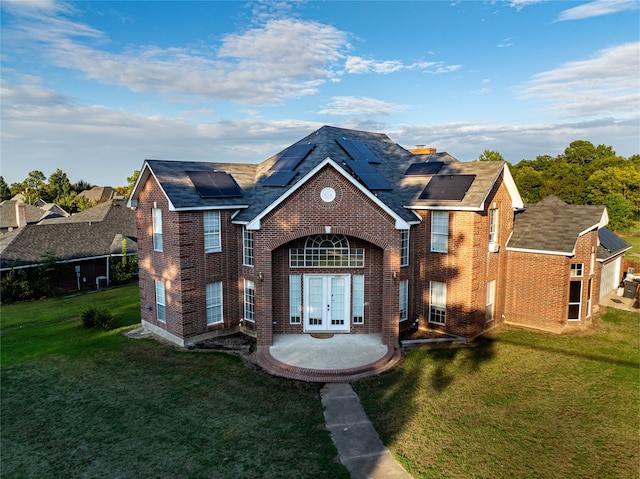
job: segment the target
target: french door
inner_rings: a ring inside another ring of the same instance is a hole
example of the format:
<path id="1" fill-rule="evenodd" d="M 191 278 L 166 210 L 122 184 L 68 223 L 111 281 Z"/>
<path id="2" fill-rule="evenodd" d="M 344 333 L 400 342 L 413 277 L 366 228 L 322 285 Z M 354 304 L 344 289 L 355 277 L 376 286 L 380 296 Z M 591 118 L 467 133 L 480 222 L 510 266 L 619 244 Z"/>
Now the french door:
<path id="1" fill-rule="evenodd" d="M 304 332 L 323 331 L 329 331 L 340 332 L 349 331 L 350 325 L 349 315 L 350 305 L 350 275 L 329 275 L 309 274 L 304 276 Z"/>

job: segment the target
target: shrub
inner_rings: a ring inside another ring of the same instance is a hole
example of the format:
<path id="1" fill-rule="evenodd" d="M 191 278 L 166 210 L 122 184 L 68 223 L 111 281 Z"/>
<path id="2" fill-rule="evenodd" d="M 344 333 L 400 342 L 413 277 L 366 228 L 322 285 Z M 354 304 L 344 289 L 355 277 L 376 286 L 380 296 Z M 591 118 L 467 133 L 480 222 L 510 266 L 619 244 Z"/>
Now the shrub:
<path id="1" fill-rule="evenodd" d="M 99 327 L 105 330 L 109 330 L 113 319 L 112 314 L 108 310 L 104 309 L 98 309 L 92 306 L 85 310 L 81 314 L 81 319 L 84 326 L 88 328 L 95 327 Z"/>

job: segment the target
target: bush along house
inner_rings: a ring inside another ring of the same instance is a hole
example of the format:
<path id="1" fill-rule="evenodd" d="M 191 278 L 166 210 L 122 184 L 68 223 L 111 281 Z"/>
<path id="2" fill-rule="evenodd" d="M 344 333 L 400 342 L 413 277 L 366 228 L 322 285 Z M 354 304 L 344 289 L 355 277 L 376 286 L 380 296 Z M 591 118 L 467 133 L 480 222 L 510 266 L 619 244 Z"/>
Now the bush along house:
<path id="1" fill-rule="evenodd" d="M 559 224 L 551 213 L 537 232 L 517 224 L 532 215 L 526 212 L 506 162 L 461 162 L 446 153 L 413 154 L 382 134 L 325 126 L 261 163 L 249 164 L 145 160 L 129 203 L 137 212 L 142 326 L 181 346 L 211 337 L 239 332 L 255 336 L 259 353 L 273 344 L 274 336 L 319 333 L 380 335 L 382 344 L 397 350 L 401 331 L 414 325 L 469 340 L 505 321 L 558 331 L 570 324 L 587 324 L 593 306 L 591 292 L 598 287 L 601 264 L 592 254 L 598 246 L 598 231 L 606 222 L 606 209 L 590 209 L 575 235 L 573 247 L 555 248 L 541 243 L 548 231 L 567 226 L 564 217 Z M 552 296 L 544 292 L 544 284 L 561 292 Z M 581 285 L 579 293 L 573 281 L 579 276 Z"/>

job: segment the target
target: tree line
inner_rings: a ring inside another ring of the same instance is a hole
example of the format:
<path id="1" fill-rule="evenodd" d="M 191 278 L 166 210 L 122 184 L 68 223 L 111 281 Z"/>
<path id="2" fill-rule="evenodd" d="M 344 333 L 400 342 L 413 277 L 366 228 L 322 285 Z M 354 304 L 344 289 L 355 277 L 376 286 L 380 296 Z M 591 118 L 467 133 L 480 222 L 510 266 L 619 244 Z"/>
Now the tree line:
<path id="1" fill-rule="evenodd" d="M 24 181 L 13 183 L 9 186 L 1 175 L 0 178 L 0 202 L 9 199 L 19 194 L 23 195 L 25 203 L 33 205 L 40 199 L 48 203 L 55 203 L 69 213 L 75 213 L 91 207 L 96 204 L 82 196 L 78 196 L 81 192 L 93 188 L 94 185 L 82 180 L 72 184 L 67 175 L 62 169 L 58 169 L 47 178 L 42 171 L 36 170 L 29 172 Z M 136 169 L 131 177 L 127 177 L 128 185 L 115 187 L 116 191 L 128 197 L 140 172 Z"/>
<path id="2" fill-rule="evenodd" d="M 594 146 L 590 141 L 578 140 L 569 144 L 562 154 L 556 156 L 542 155 L 533 160 L 522 160 L 514 165 L 509 164 L 514 180 L 525 203 L 535 203 L 552 194 L 569 204 L 606 205 L 609 213 L 609 228 L 619 231 L 628 230 L 640 217 L 640 153 L 627 158 L 618 156 L 611 146 L 600 145 Z M 488 161 L 505 160 L 499 152 L 486 150 L 478 157 L 478 161 Z"/>

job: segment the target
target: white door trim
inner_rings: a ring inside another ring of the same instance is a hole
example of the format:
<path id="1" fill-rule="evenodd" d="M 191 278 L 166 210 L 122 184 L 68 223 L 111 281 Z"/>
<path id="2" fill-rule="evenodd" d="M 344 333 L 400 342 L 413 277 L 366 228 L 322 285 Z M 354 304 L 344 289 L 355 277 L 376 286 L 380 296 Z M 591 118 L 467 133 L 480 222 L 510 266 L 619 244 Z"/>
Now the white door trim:
<path id="1" fill-rule="evenodd" d="M 304 274 L 304 308 L 303 315 L 304 319 L 303 328 L 304 332 L 350 332 L 351 291 L 350 282 L 351 278 L 349 274 Z"/>

